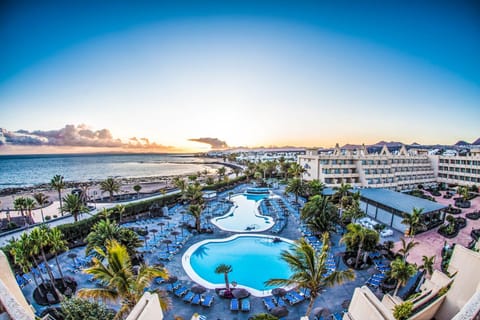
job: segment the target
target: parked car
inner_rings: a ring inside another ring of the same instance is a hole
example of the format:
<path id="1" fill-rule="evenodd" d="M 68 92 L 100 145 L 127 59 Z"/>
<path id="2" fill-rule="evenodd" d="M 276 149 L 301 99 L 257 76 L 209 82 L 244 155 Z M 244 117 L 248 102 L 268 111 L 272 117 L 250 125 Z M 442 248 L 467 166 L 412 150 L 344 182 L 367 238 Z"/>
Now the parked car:
<path id="1" fill-rule="evenodd" d="M 393 230 L 389 229 L 385 229 L 380 232 L 381 237 L 388 237 L 393 236 Z"/>

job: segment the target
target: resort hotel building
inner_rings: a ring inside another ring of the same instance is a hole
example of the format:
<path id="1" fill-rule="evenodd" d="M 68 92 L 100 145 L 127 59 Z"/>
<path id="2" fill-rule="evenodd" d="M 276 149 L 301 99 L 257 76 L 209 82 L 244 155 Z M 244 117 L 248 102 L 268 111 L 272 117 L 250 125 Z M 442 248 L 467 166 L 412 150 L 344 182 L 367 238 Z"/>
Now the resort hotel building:
<path id="1" fill-rule="evenodd" d="M 472 149 L 468 156 L 451 155 L 453 156 L 431 155 L 426 149 L 406 149 L 405 145 L 395 152 L 390 152 L 385 144 L 379 153 L 369 153 L 365 146 L 353 149 L 342 149 L 338 146 L 329 151 L 307 150 L 305 155 L 298 155 L 298 163 L 306 170 L 302 177 L 305 181 L 317 179 L 329 187 L 339 186 L 343 183 L 360 188 L 384 188 L 399 191 L 405 191 L 414 189 L 419 185 L 426 187 L 435 186 L 439 183 L 466 185 L 480 185 L 480 149 Z"/>

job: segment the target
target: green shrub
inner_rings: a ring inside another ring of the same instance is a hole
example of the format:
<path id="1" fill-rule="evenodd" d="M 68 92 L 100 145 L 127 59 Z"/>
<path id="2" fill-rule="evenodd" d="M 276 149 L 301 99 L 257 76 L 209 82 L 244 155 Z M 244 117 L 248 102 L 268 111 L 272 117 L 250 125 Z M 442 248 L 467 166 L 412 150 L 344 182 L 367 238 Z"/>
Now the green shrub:
<path id="1" fill-rule="evenodd" d="M 393 311 L 393 315 L 396 320 L 407 320 L 410 315 L 412 314 L 413 308 L 413 304 L 411 301 L 407 301 L 402 303 L 395 306 Z"/>

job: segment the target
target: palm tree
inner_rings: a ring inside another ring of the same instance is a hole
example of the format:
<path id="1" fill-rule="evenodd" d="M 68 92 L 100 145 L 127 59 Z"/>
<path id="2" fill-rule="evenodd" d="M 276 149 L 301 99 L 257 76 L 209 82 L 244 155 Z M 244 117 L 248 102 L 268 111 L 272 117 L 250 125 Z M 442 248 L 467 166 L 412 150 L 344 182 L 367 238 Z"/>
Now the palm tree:
<path id="1" fill-rule="evenodd" d="M 424 270 L 430 277 L 433 273 L 433 268 L 435 261 L 436 256 L 431 256 L 429 257 L 424 255 L 422 258 L 423 263 L 420 267 L 421 270 Z"/>
<path id="2" fill-rule="evenodd" d="M 40 192 L 38 193 L 33 194 L 33 197 L 37 203 L 39 205 L 42 219 L 42 222 L 45 222 L 44 217 L 43 210 L 43 206 L 47 204 L 48 204 L 48 200 L 49 196 L 45 194 Z"/>
<path id="3" fill-rule="evenodd" d="M 64 177 L 60 175 L 55 175 L 51 180 L 50 184 L 53 189 L 57 190 L 60 204 L 60 211 L 63 217 L 63 210 L 62 203 L 61 190 L 65 188 L 65 186 Z"/>
<path id="4" fill-rule="evenodd" d="M 328 197 L 325 197 L 321 195 L 315 195 L 310 198 L 301 211 L 301 217 L 305 222 L 315 233 L 320 234 L 327 232 L 333 231 L 335 230 L 334 226 L 338 219 L 338 215 L 335 207 L 331 203 Z"/>
<path id="5" fill-rule="evenodd" d="M 416 266 L 408 263 L 400 258 L 398 258 L 391 262 L 390 277 L 397 280 L 397 285 L 394 292 L 394 296 L 396 296 L 399 288 L 407 282 L 417 271 Z"/>
<path id="6" fill-rule="evenodd" d="M 230 291 L 229 281 L 228 277 L 228 273 L 232 272 L 233 270 L 232 265 L 220 264 L 215 268 L 215 271 L 213 271 L 217 274 L 224 274 L 224 278 L 227 292 L 228 291 Z"/>
<path id="7" fill-rule="evenodd" d="M 323 287 L 330 287 L 348 280 L 353 280 L 355 276 L 354 272 L 350 269 L 342 271 L 334 271 L 327 276 L 327 270 L 326 265 L 328 257 L 329 245 L 329 237 L 328 233 L 323 233 L 323 245 L 319 253 L 303 238 L 296 241 L 293 249 L 282 251 L 281 257 L 289 266 L 292 271 L 292 275 L 287 279 L 270 279 L 264 283 L 269 286 L 277 286 L 294 285 L 306 288 L 311 291 L 310 301 L 305 316 L 309 316 L 316 298 Z"/>
<path id="8" fill-rule="evenodd" d="M 69 212 L 73 215 L 75 223 L 76 222 L 78 221 L 78 216 L 79 214 L 89 212 L 89 210 L 80 199 L 76 194 L 68 194 L 63 199 L 64 203 L 64 207 L 61 209 L 65 212 Z"/>
<path id="9" fill-rule="evenodd" d="M 337 191 L 333 194 L 333 199 L 335 199 L 335 203 L 337 203 L 341 212 L 343 213 L 343 211 L 344 207 L 348 206 L 351 200 L 350 197 L 350 190 L 353 187 L 349 184 L 341 183 L 342 184 L 338 187 L 333 188 Z"/>
<path id="10" fill-rule="evenodd" d="M 241 168 L 237 167 L 234 167 L 233 169 L 233 173 L 234 172 L 236 177 L 238 177 L 241 171 L 242 171 Z"/>
<path id="11" fill-rule="evenodd" d="M 50 244 L 49 229 L 46 225 L 42 225 L 34 228 L 31 232 L 30 237 L 34 253 L 35 252 L 39 252 L 41 255 L 43 261 L 51 282 L 52 287 L 60 300 L 64 299 L 61 294 L 58 290 L 55 284 L 55 278 L 49 265 L 46 256 L 45 250 Z"/>
<path id="12" fill-rule="evenodd" d="M 23 273 L 27 273 L 31 270 L 32 264 L 32 259 L 31 254 L 29 248 L 30 244 L 28 243 L 29 239 L 26 233 L 23 233 L 22 236 L 25 235 L 25 236 L 18 240 L 11 243 L 12 245 L 9 251 L 13 258 L 14 263 L 20 268 Z M 32 272 L 36 286 L 36 287 L 40 287 L 39 286 L 36 274 Z M 44 292 L 40 289 L 41 296 Z"/>
<path id="13" fill-rule="evenodd" d="M 24 219 L 24 223 L 26 223 L 26 220 L 24 210 L 26 210 L 26 198 L 24 197 L 19 197 L 14 199 L 14 209 L 20 211 L 21 215 Z"/>
<path id="14" fill-rule="evenodd" d="M 182 178 L 178 176 L 173 178 L 173 183 L 180 191 L 182 195 L 182 197 L 187 187 L 187 185 L 186 181 Z"/>
<path id="15" fill-rule="evenodd" d="M 102 288 L 86 288 L 82 289 L 78 292 L 78 296 L 82 298 L 88 298 L 101 299 L 111 301 L 116 301 L 121 300 L 121 306 L 114 319 L 121 319 L 133 309 L 144 293 L 145 288 L 149 287 L 153 279 L 157 277 L 167 278 L 168 276 L 166 269 L 147 266 L 143 264 L 135 275 L 132 269 L 131 259 L 126 248 L 114 240 L 107 242 L 105 251 L 99 248 L 95 249 L 97 254 L 106 260 L 104 265 L 98 258 L 93 258 L 93 266 L 83 271 L 91 275 L 102 284 Z M 170 302 L 165 299 L 161 299 L 160 303 L 163 310 L 167 310 Z"/>
<path id="16" fill-rule="evenodd" d="M 37 260 L 37 256 L 39 255 L 39 248 L 33 242 L 31 235 L 27 233 L 22 233 L 19 239 L 18 240 L 21 244 L 22 249 L 25 250 L 25 254 L 28 254 L 31 260 L 35 266 L 37 270 L 40 270 Z M 42 273 L 38 272 L 39 275 L 42 283 L 46 281 L 45 280 Z M 34 275 L 35 277 L 35 272 Z"/>
<path id="17" fill-rule="evenodd" d="M 61 277 L 63 284 L 65 288 L 67 287 L 65 282 L 64 277 L 62 270 L 62 269 L 58 260 L 58 254 L 60 253 L 68 250 L 67 242 L 68 241 L 64 240 L 63 233 L 57 228 L 55 227 L 51 229 L 50 228 L 48 237 L 49 237 L 50 252 L 54 254 L 55 260 L 57 265 L 58 271 Z"/>
<path id="18" fill-rule="evenodd" d="M 142 188 L 142 186 L 138 184 L 137 184 L 133 186 L 133 190 L 137 193 L 137 198 L 139 197 L 139 193 Z"/>
<path id="19" fill-rule="evenodd" d="M 290 165 L 290 169 L 289 167 L 288 172 L 293 178 L 302 179 L 302 175 L 306 172 L 306 169 L 301 166 L 301 165 L 297 163 L 293 163 Z"/>
<path id="20" fill-rule="evenodd" d="M 93 227 L 91 231 L 86 238 L 87 245 L 85 250 L 87 255 L 94 252 L 95 248 L 101 248 L 102 250 L 106 250 L 105 244 L 110 240 L 115 240 L 127 248 L 129 256 L 133 257 L 136 253 L 136 249 L 142 246 L 142 242 L 136 233 L 130 229 L 119 226 L 116 222 L 107 219 L 98 221 Z"/>
<path id="21" fill-rule="evenodd" d="M 107 179 L 101 182 L 100 184 L 100 188 L 102 192 L 109 192 L 110 202 L 113 202 L 113 197 L 114 193 L 118 193 L 120 190 L 120 183 L 114 179 L 112 178 L 107 178 Z"/>
<path id="22" fill-rule="evenodd" d="M 188 185 L 188 186 L 184 194 L 184 198 L 190 202 L 192 204 L 203 204 L 204 200 L 203 197 L 202 188 L 200 184 L 196 183 L 194 184 Z"/>
<path id="23" fill-rule="evenodd" d="M 32 215 L 32 211 L 35 206 L 35 200 L 31 198 L 27 197 L 26 196 L 24 204 L 28 214 L 29 218 L 29 223 L 34 223 L 33 217 Z"/>
<path id="24" fill-rule="evenodd" d="M 378 234 L 376 231 L 366 228 L 359 224 L 352 224 L 347 225 L 347 231 L 340 241 L 348 244 L 346 245 L 351 248 L 358 246 L 356 258 L 355 263 L 355 268 L 357 268 L 360 261 L 361 255 L 362 255 L 365 242 L 368 237 L 376 237 L 378 243 Z"/>
<path id="25" fill-rule="evenodd" d="M 407 243 L 403 238 L 401 239 L 402 243 L 402 248 L 398 250 L 398 253 L 403 256 L 403 260 L 406 261 L 407 258 L 409 253 L 415 246 L 419 244 L 419 242 L 410 241 Z"/>
<path id="26" fill-rule="evenodd" d="M 298 178 L 295 178 L 290 180 L 285 190 L 285 192 L 289 193 L 293 193 L 295 196 L 295 202 L 298 203 L 298 199 L 299 195 L 303 193 L 305 189 L 304 186 L 303 182 L 302 180 Z"/>
<path id="27" fill-rule="evenodd" d="M 223 177 L 226 173 L 226 168 L 223 166 L 221 166 L 221 167 L 217 169 L 218 179 L 219 182 L 222 181 Z"/>
<path id="28" fill-rule="evenodd" d="M 312 196 L 316 195 L 321 194 L 323 190 L 325 187 L 325 185 L 317 179 L 313 179 L 313 180 L 307 182 L 306 186 L 306 190 L 309 197 Z"/>
<path id="29" fill-rule="evenodd" d="M 421 218 L 423 210 L 423 208 L 413 208 L 412 212 L 409 216 L 409 214 L 404 214 L 404 219 L 400 222 L 408 226 L 408 234 L 412 236 L 412 240 L 414 237 L 416 232 L 416 228 L 420 225 L 421 225 Z"/>
<path id="30" fill-rule="evenodd" d="M 462 195 L 463 201 L 468 201 L 469 194 L 469 190 L 468 187 L 464 186 L 460 186 L 457 190 L 457 192 L 461 197 Z"/>
<path id="31" fill-rule="evenodd" d="M 191 204 L 187 212 L 190 215 L 195 219 L 195 228 L 199 233 L 201 230 L 201 220 L 202 206 L 198 204 Z"/>
<path id="32" fill-rule="evenodd" d="M 124 205 L 119 204 L 117 205 L 116 205 L 114 209 L 117 214 L 118 214 L 119 222 L 120 223 L 122 223 L 122 219 L 124 214 L 125 214 L 126 208 Z"/>

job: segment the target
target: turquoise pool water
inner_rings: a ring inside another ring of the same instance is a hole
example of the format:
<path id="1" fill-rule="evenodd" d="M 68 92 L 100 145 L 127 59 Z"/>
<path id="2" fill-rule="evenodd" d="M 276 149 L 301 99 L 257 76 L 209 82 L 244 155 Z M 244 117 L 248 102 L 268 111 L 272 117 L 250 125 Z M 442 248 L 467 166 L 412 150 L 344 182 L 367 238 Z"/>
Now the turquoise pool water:
<path id="1" fill-rule="evenodd" d="M 274 278 L 288 278 L 291 274 L 289 267 L 280 257 L 281 251 L 289 249 L 292 244 L 289 240 L 283 239 L 275 243 L 272 236 L 254 235 L 237 235 L 232 237 L 224 239 L 216 239 L 203 241 L 194 245 L 186 251 L 182 259 L 183 266 L 189 276 L 195 281 L 208 288 L 216 288 L 224 286 L 224 278 L 223 274 L 215 274 L 214 270 L 218 264 L 232 265 L 233 271 L 228 275 L 230 282 L 234 281 L 238 283 L 239 287 L 245 287 L 253 294 L 257 296 L 261 296 L 269 294 L 272 287 L 265 286 L 264 282 L 269 279 Z"/>
<path id="2" fill-rule="evenodd" d="M 274 222 L 273 218 L 261 215 L 258 209 L 261 200 L 270 196 L 267 194 L 241 194 L 230 197 L 230 199 L 234 204 L 228 213 L 220 217 L 212 219 L 211 222 L 220 228 L 224 230 L 236 232 L 257 232 L 266 230 L 274 226 Z"/>

